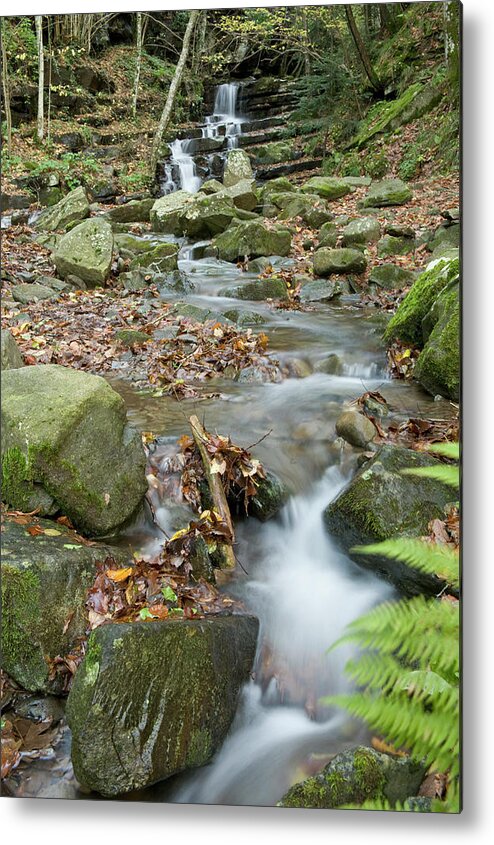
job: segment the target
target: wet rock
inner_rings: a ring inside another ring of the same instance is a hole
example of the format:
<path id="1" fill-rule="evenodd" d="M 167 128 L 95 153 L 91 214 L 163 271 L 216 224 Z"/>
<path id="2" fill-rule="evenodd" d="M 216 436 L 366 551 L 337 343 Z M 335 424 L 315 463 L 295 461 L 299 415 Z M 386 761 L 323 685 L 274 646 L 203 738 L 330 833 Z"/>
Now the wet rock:
<path id="1" fill-rule="evenodd" d="M 439 462 L 431 457 L 415 451 L 393 446 L 384 446 L 376 454 L 375 458 L 364 466 L 324 512 L 324 521 L 328 530 L 357 564 L 370 569 L 390 581 L 402 592 L 409 595 L 423 593 L 437 595 L 444 585 L 438 578 L 418 572 L 405 564 L 378 556 L 351 553 L 353 547 L 377 542 L 400 535 L 419 536 L 427 535 L 429 520 L 442 517 L 446 505 L 452 498 L 451 491 L 443 484 L 433 480 L 411 475 L 403 475 L 401 471 L 426 466 L 435 466 Z"/>
<path id="2" fill-rule="evenodd" d="M 110 273 L 113 247 L 113 235 L 111 227 L 108 223 L 100 218 L 93 218 L 77 225 L 61 238 L 57 244 L 53 255 L 53 259 L 59 275 L 63 278 L 70 274 L 75 274 L 90 286 L 103 285 Z"/>
<path id="3" fill-rule="evenodd" d="M 150 222 L 150 213 L 155 203 L 155 199 L 151 197 L 142 199 L 130 201 L 114 207 L 103 215 L 104 219 L 114 223 Z"/>
<path id="4" fill-rule="evenodd" d="M 85 633 L 87 622 L 84 607 L 87 590 L 94 581 L 97 563 L 112 557 L 121 567 L 128 561 L 128 555 L 124 550 L 101 544 L 86 545 L 64 526 L 50 520 L 40 519 L 35 523 L 42 532 L 32 537 L 28 531 L 29 525 L 21 525 L 6 517 L 2 540 L 2 668 L 18 683 L 27 690 L 58 693 L 63 689 L 63 678 L 58 675 L 50 680 L 50 668 L 47 660 L 69 654 Z"/>
<path id="5" fill-rule="evenodd" d="M 338 232 L 336 224 L 333 222 L 328 221 L 322 225 L 319 231 L 318 238 L 318 248 L 325 247 L 334 248 L 336 245 L 338 237 Z"/>
<path id="6" fill-rule="evenodd" d="M 338 249 L 323 248 L 316 250 L 314 256 L 314 274 L 321 276 L 327 276 L 333 274 L 360 273 L 364 272 L 367 266 L 367 262 L 363 254 L 358 250 L 347 248 Z"/>
<path id="7" fill-rule="evenodd" d="M 16 369 L 24 366 L 24 363 L 22 355 L 12 335 L 8 329 L 0 329 L 1 347 L 1 371 L 5 370 Z"/>
<path id="8" fill-rule="evenodd" d="M 241 149 L 233 149 L 228 152 L 226 164 L 223 177 L 223 183 L 226 188 L 230 187 L 245 179 L 253 181 L 253 172 L 249 156 Z"/>
<path id="9" fill-rule="evenodd" d="M 302 193 L 307 193 L 316 194 L 327 200 L 336 200 L 352 192 L 352 187 L 343 179 L 333 177 L 315 176 L 305 182 L 301 189 Z"/>
<path id="10" fill-rule="evenodd" d="M 425 271 L 420 274 L 390 320 L 385 330 L 384 337 L 387 342 L 397 339 L 422 346 L 424 341 L 422 322 L 429 312 L 442 289 L 450 282 L 459 276 L 459 260 L 439 260 L 428 265 Z"/>
<path id="11" fill-rule="evenodd" d="M 71 224 L 82 221 L 89 216 L 89 205 L 85 190 L 81 185 L 68 194 L 48 210 L 42 212 L 35 224 L 35 228 L 40 231 L 48 232 L 65 229 Z"/>
<path id="12" fill-rule="evenodd" d="M 283 368 L 286 372 L 289 378 L 305 378 L 311 375 L 313 371 L 311 366 L 308 361 L 302 358 L 292 357 L 283 358 Z"/>
<path id="13" fill-rule="evenodd" d="M 178 244 L 174 243 L 159 243 L 148 250 L 136 256 L 130 263 L 130 271 L 141 268 L 148 271 L 164 273 L 179 269 L 177 260 L 178 252 Z"/>
<path id="14" fill-rule="evenodd" d="M 259 481 L 256 495 L 249 502 L 249 514 L 264 522 L 274 517 L 288 501 L 289 495 L 289 491 L 281 481 L 275 474 L 268 471 L 266 474 L 266 478 Z"/>
<path id="15" fill-rule="evenodd" d="M 361 202 L 361 206 L 365 208 L 378 208 L 401 205 L 406 203 L 411 200 L 413 195 L 411 190 L 408 185 L 399 179 L 388 179 L 372 184 L 366 196 Z"/>
<path id="16" fill-rule="evenodd" d="M 176 315 L 181 318 L 185 317 L 195 322 L 203 323 L 208 321 L 212 321 L 216 323 L 228 323 L 229 319 L 224 315 L 222 313 L 212 309 L 198 306 L 191 303 L 183 302 L 179 302 L 172 307 L 170 313 Z"/>
<path id="17" fill-rule="evenodd" d="M 414 378 L 432 395 L 438 395 L 458 401 L 460 390 L 461 353 L 460 348 L 460 311 L 459 278 L 455 278 L 441 291 L 429 313 L 422 322 L 422 326 L 426 342 L 414 368 Z"/>
<path id="18" fill-rule="evenodd" d="M 380 236 L 380 223 L 373 217 L 364 217 L 351 221 L 343 230 L 343 242 L 344 246 L 350 246 L 356 244 L 366 244 L 372 242 L 378 241 Z"/>
<path id="19" fill-rule="evenodd" d="M 277 255 L 288 256 L 291 245 L 291 234 L 289 230 L 280 226 L 271 229 L 259 221 L 245 221 L 229 228 L 214 239 L 213 244 L 218 250 L 218 255 L 220 259 L 233 262 L 239 258 Z"/>
<path id="20" fill-rule="evenodd" d="M 410 285 L 415 279 L 415 274 L 411 271 L 403 268 L 397 265 L 389 264 L 377 265 L 372 267 L 369 276 L 369 284 L 388 290 L 401 289 Z"/>
<path id="21" fill-rule="evenodd" d="M 338 280 L 317 279 L 308 282 L 301 287 L 300 294 L 300 301 L 304 303 L 308 302 L 327 301 L 331 300 L 343 293 L 343 288 Z"/>
<path id="22" fill-rule="evenodd" d="M 332 353 L 319 361 L 315 365 L 315 372 L 331 375 L 338 375 L 342 373 L 343 369 L 343 363 L 339 355 Z"/>
<path id="23" fill-rule="evenodd" d="M 255 654 L 258 626 L 258 620 L 247 615 L 186 621 L 145 622 L 104 625 L 92 632 L 87 654 L 76 676 L 67 704 L 67 717 L 72 734 L 72 759 L 77 780 L 83 785 L 106 796 L 115 796 L 153 784 L 181 771 L 201 766 L 208 762 L 221 745 L 232 723 L 241 686 L 249 677 Z"/>
<path id="24" fill-rule="evenodd" d="M 336 755 L 326 767 L 318 774 L 294 785 L 283 797 L 278 806 L 287 807 L 330 809 L 350 804 L 359 805 L 370 799 L 386 799 L 392 804 L 401 803 L 418 791 L 426 771 L 426 764 L 416 762 L 409 757 L 398 757 L 380 753 L 369 747 L 360 746 Z"/>
<path id="25" fill-rule="evenodd" d="M 155 248 L 157 244 L 151 240 L 140 238 L 130 233 L 117 233 L 114 237 L 114 245 L 119 251 L 124 250 L 135 255 L 141 254 L 149 251 Z M 113 226 L 112 229 L 114 231 Z"/>
<path id="26" fill-rule="evenodd" d="M 280 269 L 288 269 L 294 266 L 294 262 L 293 259 L 275 255 L 268 256 L 263 256 L 250 260 L 247 265 L 247 269 L 249 272 L 261 274 L 268 268 Z"/>
<path id="27" fill-rule="evenodd" d="M 394 255 L 405 255 L 413 251 L 416 245 L 413 239 L 401 237 L 395 237 L 389 234 L 388 234 L 379 240 L 377 247 L 377 251 L 378 257 L 383 258 Z"/>
<path id="28" fill-rule="evenodd" d="M 235 308 L 233 308 L 223 312 L 224 317 L 235 323 L 240 327 L 264 323 L 266 318 L 263 314 L 250 310 Z"/>
<path id="29" fill-rule="evenodd" d="M 39 507 L 42 515 L 59 509 L 70 518 L 75 526 L 91 535 L 106 536 L 115 531 L 129 519 L 140 504 L 147 489 L 145 474 L 145 459 L 140 437 L 136 431 L 127 426 L 124 401 L 103 378 L 56 365 L 37 365 L 4 372 L 2 404 L 2 496 L 4 501 L 16 509 L 29 512 Z"/>
<path id="30" fill-rule="evenodd" d="M 356 447 L 365 448 L 367 444 L 373 440 L 376 435 L 376 430 L 373 424 L 365 415 L 353 410 L 349 410 L 342 413 L 338 418 L 336 422 L 336 432 L 338 436 L 343 438 L 347 442 Z"/>
<path id="31" fill-rule="evenodd" d="M 13 299 L 21 304 L 25 305 L 36 302 L 49 299 L 56 298 L 57 295 L 53 288 L 43 285 L 34 283 L 36 284 L 19 284 L 14 287 L 12 291 Z"/>
<path id="32" fill-rule="evenodd" d="M 236 379 L 238 383 L 247 384 L 251 384 L 278 383 L 282 381 L 282 376 L 279 370 L 270 369 L 268 372 L 265 367 L 259 366 L 250 366 L 241 370 Z"/>
<path id="33" fill-rule="evenodd" d="M 261 301 L 269 299 L 288 299 L 286 283 L 282 277 L 274 275 L 266 279 L 260 278 L 254 281 L 248 281 L 238 285 L 222 288 L 218 293 L 219 296 L 242 300 Z"/>

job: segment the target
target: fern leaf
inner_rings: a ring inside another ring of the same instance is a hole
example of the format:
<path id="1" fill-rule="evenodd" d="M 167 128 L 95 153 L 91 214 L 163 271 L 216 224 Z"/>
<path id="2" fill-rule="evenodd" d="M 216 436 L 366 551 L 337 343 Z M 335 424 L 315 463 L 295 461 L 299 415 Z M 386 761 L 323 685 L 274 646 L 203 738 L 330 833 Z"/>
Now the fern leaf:
<path id="1" fill-rule="evenodd" d="M 385 557 L 389 559 L 394 559 L 422 572 L 429 574 L 436 575 L 455 587 L 459 587 L 459 557 L 455 550 L 438 544 L 428 543 L 416 538 L 398 537 L 370 545 L 353 547 L 351 551 L 358 554 L 376 555 Z"/>
<path id="2" fill-rule="evenodd" d="M 432 444 L 428 447 L 428 451 L 446 458 L 453 460 L 459 460 L 460 456 L 460 444 L 457 442 L 447 442 L 443 443 Z"/>
<path id="3" fill-rule="evenodd" d="M 401 474 L 406 475 L 410 475 L 423 477 L 441 482 L 458 490 L 460 483 L 459 467 L 457 465 L 441 464 L 436 466 L 417 467 L 416 469 L 405 469 L 401 470 Z"/>

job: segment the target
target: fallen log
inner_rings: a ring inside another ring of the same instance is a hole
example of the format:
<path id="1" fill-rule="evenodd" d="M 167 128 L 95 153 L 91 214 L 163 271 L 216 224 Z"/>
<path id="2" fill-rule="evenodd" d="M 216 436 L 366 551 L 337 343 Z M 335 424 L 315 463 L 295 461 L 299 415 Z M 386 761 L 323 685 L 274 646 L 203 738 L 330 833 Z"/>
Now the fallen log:
<path id="1" fill-rule="evenodd" d="M 206 446 L 208 439 L 207 434 L 196 415 L 192 415 L 189 420 L 193 436 L 201 457 L 204 468 L 206 478 L 213 502 L 214 508 L 228 528 L 231 540 L 218 546 L 220 564 L 221 568 L 234 568 L 236 562 L 233 547 L 235 537 L 233 524 L 229 507 L 223 487 L 220 475 L 211 471 L 211 461 Z"/>

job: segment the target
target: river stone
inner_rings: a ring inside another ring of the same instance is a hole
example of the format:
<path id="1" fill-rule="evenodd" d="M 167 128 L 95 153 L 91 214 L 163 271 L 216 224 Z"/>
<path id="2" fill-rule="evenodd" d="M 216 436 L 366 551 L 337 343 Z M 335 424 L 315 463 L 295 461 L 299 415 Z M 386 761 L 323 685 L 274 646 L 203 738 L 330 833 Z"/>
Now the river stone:
<path id="1" fill-rule="evenodd" d="M 413 239 L 402 237 L 397 237 L 387 234 L 378 241 L 377 248 L 377 253 L 378 257 L 383 258 L 395 255 L 405 255 L 413 251 L 416 245 Z"/>
<path id="2" fill-rule="evenodd" d="M 246 152 L 241 149 L 231 149 L 228 153 L 223 178 L 223 183 L 226 188 L 230 187 L 245 179 L 253 181 L 253 173 L 250 159 Z"/>
<path id="3" fill-rule="evenodd" d="M 0 329 L 1 345 L 1 371 L 5 370 L 16 369 L 24 366 L 24 363 L 22 355 L 11 333 L 8 329 Z"/>
<path id="4" fill-rule="evenodd" d="M 150 212 L 150 220 L 153 231 L 171 234 L 178 236 L 183 235 L 182 217 L 189 202 L 193 199 L 194 195 L 187 191 L 180 190 L 166 195 L 156 200 L 153 205 Z"/>
<path id="5" fill-rule="evenodd" d="M 370 799 L 386 799 L 392 804 L 401 803 L 417 793 L 426 773 L 426 763 L 418 763 L 407 756 L 398 757 L 378 752 L 369 747 L 361 746 L 337 754 L 325 768 L 318 774 L 292 786 L 277 805 L 283 807 L 314 809 L 330 809 L 350 804 L 359 805 Z"/>
<path id="6" fill-rule="evenodd" d="M 151 197 L 138 200 L 133 200 L 114 207 L 103 215 L 105 219 L 114 223 L 149 222 L 150 218 L 150 212 L 155 203 L 155 199 Z"/>
<path id="7" fill-rule="evenodd" d="M 353 410 L 349 410 L 342 413 L 338 418 L 336 422 L 336 432 L 338 436 L 343 438 L 347 442 L 356 447 L 360 447 L 365 448 L 366 445 L 373 440 L 376 435 L 376 430 L 373 424 L 365 415 Z"/>
<path id="8" fill-rule="evenodd" d="M 121 251 L 122 249 L 127 251 L 136 255 L 148 252 L 156 247 L 157 243 L 147 239 L 140 238 L 130 233 L 117 233 L 114 237 L 114 242 L 115 248 Z M 114 231 L 113 226 L 112 229 Z"/>
<path id="9" fill-rule="evenodd" d="M 428 265 L 425 271 L 420 274 L 392 317 L 387 326 L 383 337 L 388 343 L 396 339 L 422 346 L 424 340 L 422 322 L 429 312 L 442 289 L 450 282 L 459 276 L 459 260 L 439 260 Z"/>
<path id="10" fill-rule="evenodd" d="M 365 208 L 380 208 L 384 207 L 402 205 L 411 200 L 413 195 L 411 190 L 407 184 L 399 179 L 389 179 L 373 183 L 364 199 L 361 201 L 361 206 Z"/>
<path id="11" fill-rule="evenodd" d="M 35 228 L 41 231 L 48 232 L 66 229 L 69 225 L 83 220 L 89 216 L 89 205 L 85 190 L 81 185 L 70 192 L 58 202 L 50 208 L 42 212 L 36 222 Z"/>
<path id="12" fill-rule="evenodd" d="M 273 202 L 282 209 L 278 215 L 278 220 L 287 220 L 299 217 L 310 227 L 318 229 L 323 225 L 333 219 L 333 215 L 327 208 L 325 201 L 321 199 L 318 195 L 312 195 L 294 194 L 289 192 L 277 195 L 272 195 Z"/>
<path id="13" fill-rule="evenodd" d="M 343 230 L 343 242 L 344 246 L 350 246 L 354 244 L 366 244 L 370 242 L 378 241 L 380 236 L 380 223 L 373 217 L 364 217 L 351 221 Z"/>
<path id="14" fill-rule="evenodd" d="M 288 256 L 291 246 L 291 234 L 288 229 L 278 226 L 274 228 L 269 228 L 260 221 L 243 221 L 235 226 L 231 226 L 225 231 L 214 239 L 213 244 L 218 250 L 218 258 L 234 263 L 238 258 L 266 256 L 273 255 Z"/>
<path id="15" fill-rule="evenodd" d="M 246 179 L 242 179 L 229 188 L 224 188 L 222 194 L 231 198 L 235 207 L 244 211 L 252 212 L 256 207 L 258 203 L 256 194 L 254 192 L 255 183 L 251 180 Z"/>
<path id="16" fill-rule="evenodd" d="M 218 292 L 218 296 L 242 300 L 261 301 L 269 299 L 281 299 L 286 300 L 288 297 L 286 283 L 282 277 L 274 275 L 268 278 L 260 278 L 256 280 L 244 282 L 238 285 L 223 288 Z"/>
<path id="17" fill-rule="evenodd" d="M 331 353 L 319 361 L 315 365 L 315 372 L 331 375 L 340 375 L 343 371 L 343 363 L 339 355 L 335 353 Z"/>
<path id="18" fill-rule="evenodd" d="M 314 176 L 305 182 L 301 189 L 302 193 L 316 194 L 327 200 L 336 200 L 348 194 L 352 191 L 352 187 L 344 180 L 339 178 L 334 177 Z"/>
<path id="19" fill-rule="evenodd" d="M 113 234 L 110 224 L 101 218 L 92 218 L 77 225 L 61 238 L 57 245 L 53 254 L 53 259 L 59 275 L 63 278 L 70 274 L 78 275 L 86 284 L 92 286 L 103 285 L 109 276 L 111 268 L 113 245 Z"/>
<path id="20" fill-rule="evenodd" d="M 287 502 L 289 497 L 289 491 L 281 481 L 274 473 L 267 471 L 265 479 L 259 479 L 256 495 L 249 500 L 249 514 L 264 522 L 275 516 Z"/>
<path id="21" fill-rule="evenodd" d="M 336 245 L 338 237 L 338 233 L 337 228 L 334 222 L 330 222 L 328 221 L 323 224 L 319 231 L 318 238 L 318 248 L 325 247 L 334 248 Z"/>
<path id="22" fill-rule="evenodd" d="M 224 317 L 235 323 L 240 327 L 252 325 L 261 324 L 265 322 L 266 318 L 262 313 L 246 309 L 238 308 L 232 308 L 222 313 Z"/>
<path id="23" fill-rule="evenodd" d="M 159 243 L 159 244 L 141 254 L 136 256 L 130 263 L 130 271 L 140 268 L 155 272 L 166 273 L 178 269 L 178 264 L 177 260 L 178 252 L 178 244 L 174 243 Z"/>
<path id="24" fill-rule="evenodd" d="M 178 225 L 182 227 L 182 233 L 192 238 L 209 237 L 224 231 L 236 216 L 236 210 L 232 198 L 222 193 L 208 195 L 196 194 L 192 200 L 187 203 Z"/>
<path id="25" fill-rule="evenodd" d="M 145 476 L 145 458 L 139 434 L 127 425 L 124 401 L 103 378 L 56 365 L 37 365 L 6 371 L 3 376 L 2 417 L 2 498 L 14 508 L 28 513 L 40 505 L 42 515 L 59 509 L 70 518 L 77 528 L 93 536 L 105 536 L 111 534 L 129 519 L 141 503 L 147 488 Z M 48 494 L 52 506 L 45 502 Z"/>
<path id="26" fill-rule="evenodd" d="M 337 249 L 321 248 L 314 253 L 314 274 L 321 276 L 327 276 L 333 274 L 360 273 L 364 272 L 368 263 L 363 255 L 359 250 L 348 248 Z"/>
<path id="27" fill-rule="evenodd" d="M 420 536 L 428 534 L 428 525 L 431 519 L 444 517 L 444 507 L 452 500 L 451 490 L 438 481 L 411 475 L 403 475 L 401 471 L 427 466 L 436 466 L 440 463 L 430 456 L 414 451 L 395 446 L 383 446 L 371 462 L 367 462 L 351 481 L 324 512 L 324 522 L 328 530 L 357 564 L 370 569 L 388 580 L 404 593 L 410 595 L 421 593 L 437 595 L 445 585 L 438 578 L 417 571 L 398 561 L 374 555 L 352 553 L 352 547 L 378 542 L 399 535 Z"/>
<path id="28" fill-rule="evenodd" d="M 415 275 L 413 271 L 407 270 L 397 265 L 389 264 L 377 265 L 372 267 L 369 276 L 369 285 L 374 285 L 382 288 L 386 290 L 392 290 L 404 288 L 412 284 L 415 279 Z"/>
<path id="29" fill-rule="evenodd" d="M 77 673 L 69 695 L 66 713 L 72 736 L 72 760 L 77 780 L 84 786 L 109 797 L 145 787 L 182 771 L 205 765 L 220 747 L 232 723 L 241 686 L 249 678 L 255 654 L 259 622 L 254 616 L 235 616 L 199 619 L 111 624 L 100 626 L 90 636 L 87 654 Z"/>
<path id="30" fill-rule="evenodd" d="M 459 400 L 461 359 L 460 346 L 460 312 L 459 279 L 455 278 L 440 293 L 428 315 L 424 318 L 422 326 L 426 343 L 416 362 L 414 370 L 414 378 L 432 395 L 441 395 L 455 401 Z"/>
<path id="31" fill-rule="evenodd" d="M 209 308 L 199 306 L 186 302 L 177 302 L 171 309 L 169 313 L 180 317 L 184 317 L 195 322 L 204 323 L 208 321 L 212 321 L 216 323 L 222 323 L 227 324 L 231 321 L 220 312 Z"/>
<path id="32" fill-rule="evenodd" d="M 331 300 L 340 295 L 343 291 L 341 284 L 338 280 L 316 279 L 310 281 L 303 285 L 300 291 L 300 301 L 304 303 Z"/>
<path id="33" fill-rule="evenodd" d="M 50 520 L 40 519 L 32 520 L 42 532 L 33 536 L 28 533 L 29 523 L 21 525 L 6 516 L 2 538 L 2 668 L 26 690 L 58 694 L 63 690 L 60 675 L 50 680 L 47 660 L 70 653 L 84 635 L 87 625 L 84 607 L 87 590 L 94 581 L 97 563 L 109 558 L 118 562 L 117 567 L 125 565 L 129 554 L 124 550 L 101 544 L 87 545 L 66 527 Z"/>
<path id="34" fill-rule="evenodd" d="M 17 284 L 12 290 L 12 296 L 15 301 L 25 305 L 36 302 L 49 299 L 56 298 L 57 294 L 51 287 L 35 283 L 31 284 L 27 283 L 28 284 Z"/>

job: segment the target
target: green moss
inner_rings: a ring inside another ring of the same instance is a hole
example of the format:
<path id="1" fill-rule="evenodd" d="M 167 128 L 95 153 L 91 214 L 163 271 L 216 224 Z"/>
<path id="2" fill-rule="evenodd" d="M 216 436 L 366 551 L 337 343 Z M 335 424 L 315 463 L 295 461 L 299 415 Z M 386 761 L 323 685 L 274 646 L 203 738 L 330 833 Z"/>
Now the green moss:
<path id="1" fill-rule="evenodd" d="M 21 570 L 4 562 L 2 566 L 2 665 L 8 673 L 17 676 L 16 667 L 21 666 L 28 681 L 25 686 L 32 689 L 42 688 L 47 676 L 48 668 L 43 656 L 35 645 L 36 633 L 40 618 L 40 583 L 37 574 L 28 568 Z M 30 638 L 26 636 L 26 631 L 32 632 Z"/>
<path id="2" fill-rule="evenodd" d="M 362 748 L 356 751 L 354 757 L 355 782 L 361 794 L 361 798 L 359 798 L 359 803 L 369 797 L 378 798 L 382 797 L 384 788 L 386 784 L 386 778 L 383 771 L 376 758 L 370 751 Z"/>
<path id="3" fill-rule="evenodd" d="M 2 500 L 14 507 L 21 510 L 28 511 L 28 507 L 32 488 L 32 478 L 27 458 L 19 448 L 14 447 L 7 450 L 2 457 Z"/>

